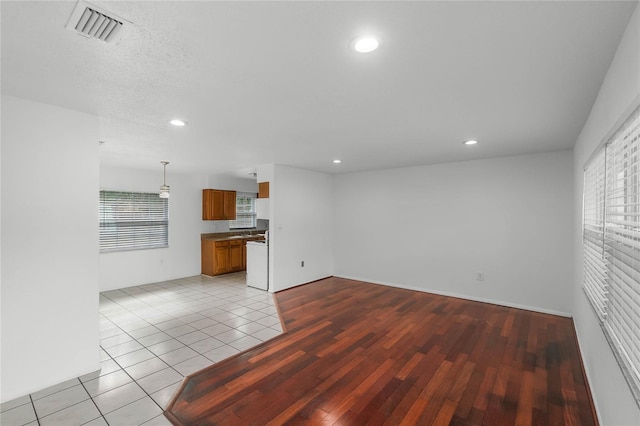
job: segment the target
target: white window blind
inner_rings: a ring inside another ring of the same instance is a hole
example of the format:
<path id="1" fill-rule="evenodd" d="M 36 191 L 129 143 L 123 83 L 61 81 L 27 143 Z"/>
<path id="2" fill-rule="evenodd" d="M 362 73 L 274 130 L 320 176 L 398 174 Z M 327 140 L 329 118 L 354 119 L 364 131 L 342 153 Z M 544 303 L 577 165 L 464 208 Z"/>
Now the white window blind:
<path id="1" fill-rule="evenodd" d="M 604 217 L 605 211 L 604 207 L 605 171 L 605 153 L 603 149 L 591 162 L 584 173 L 583 218 L 584 278 L 584 287 L 595 310 L 602 321 L 606 316 L 607 295 L 606 274 L 606 267 L 604 261 Z"/>
<path id="2" fill-rule="evenodd" d="M 160 198 L 157 193 L 146 193 L 111 191 L 100 191 L 99 213 L 100 219 L 100 252 L 148 249 L 168 247 L 168 199 Z"/>
<path id="3" fill-rule="evenodd" d="M 245 228 L 252 228 L 256 227 L 256 201 L 257 193 L 249 193 L 237 192 L 236 197 L 236 220 L 230 221 L 229 226 L 230 229 Z"/>
<path id="4" fill-rule="evenodd" d="M 637 400 L 640 405 L 640 107 L 638 107 L 585 169 L 584 208 L 584 265 L 585 269 L 584 286 L 585 292 L 595 308 L 612 349 Z M 598 244 L 599 237 L 602 242 Z"/>

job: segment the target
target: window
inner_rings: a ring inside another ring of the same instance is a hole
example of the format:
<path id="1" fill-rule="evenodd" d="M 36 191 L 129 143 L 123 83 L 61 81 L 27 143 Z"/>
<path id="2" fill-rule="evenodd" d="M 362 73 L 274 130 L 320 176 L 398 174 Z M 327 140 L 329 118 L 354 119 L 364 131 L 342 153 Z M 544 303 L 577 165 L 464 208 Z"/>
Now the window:
<path id="1" fill-rule="evenodd" d="M 110 191 L 100 191 L 99 213 L 100 217 L 100 252 L 105 252 L 159 248 L 168 247 L 168 199 L 160 198 L 157 193 L 145 193 Z"/>
<path id="2" fill-rule="evenodd" d="M 586 166 L 584 177 L 583 234 L 584 268 L 584 290 L 599 318 L 604 331 L 636 399 L 640 403 L 640 107 L 638 107 L 605 145 Z"/>
<path id="3" fill-rule="evenodd" d="M 238 192 L 236 195 L 236 219 L 229 222 L 229 229 L 246 228 L 256 228 L 256 201 L 257 193 L 248 193 Z"/>
<path id="4" fill-rule="evenodd" d="M 604 261 L 604 222 L 605 157 L 603 149 L 592 161 L 589 167 L 585 170 L 584 179 L 583 214 L 583 250 L 585 259 L 584 270 L 584 287 L 595 310 L 602 321 L 606 316 L 606 289 L 604 285 L 606 276 L 606 267 Z"/>

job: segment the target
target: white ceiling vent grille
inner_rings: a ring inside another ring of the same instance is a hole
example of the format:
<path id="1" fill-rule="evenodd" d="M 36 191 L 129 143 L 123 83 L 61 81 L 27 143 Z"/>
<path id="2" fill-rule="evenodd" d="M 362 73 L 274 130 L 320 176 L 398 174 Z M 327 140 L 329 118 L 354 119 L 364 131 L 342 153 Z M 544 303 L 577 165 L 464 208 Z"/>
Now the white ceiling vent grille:
<path id="1" fill-rule="evenodd" d="M 120 39 L 124 28 L 129 22 L 115 15 L 87 2 L 82 1 L 78 1 L 66 26 L 66 28 L 76 32 L 79 35 L 89 38 L 95 38 L 107 43 L 113 43 Z"/>

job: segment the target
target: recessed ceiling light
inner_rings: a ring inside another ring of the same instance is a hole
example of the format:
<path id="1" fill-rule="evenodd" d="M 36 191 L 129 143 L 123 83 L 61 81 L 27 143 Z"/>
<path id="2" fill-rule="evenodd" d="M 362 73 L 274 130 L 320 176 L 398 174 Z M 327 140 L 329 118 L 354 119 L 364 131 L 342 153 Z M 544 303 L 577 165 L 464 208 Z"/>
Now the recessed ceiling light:
<path id="1" fill-rule="evenodd" d="M 340 161 L 342 160 L 337 159 L 333 160 L 333 162 L 334 164 L 338 164 L 342 162 Z"/>
<path id="2" fill-rule="evenodd" d="M 358 52 L 362 53 L 366 53 L 371 52 L 377 49 L 379 45 L 379 41 L 375 38 L 371 36 L 364 36 L 355 40 L 353 44 L 353 48 Z"/>
<path id="3" fill-rule="evenodd" d="M 463 141 L 464 145 L 474 145 L 478 143 L 478 141 L 476 140 L 468 140 L 464 142 Z"/>
<path id="4" fill-rule="evenodd" d="M 169 123 L 174 126 L 181 127 L 186 125 L 186 122 L 182 120 L 178 119 L 171 119 Z"/>

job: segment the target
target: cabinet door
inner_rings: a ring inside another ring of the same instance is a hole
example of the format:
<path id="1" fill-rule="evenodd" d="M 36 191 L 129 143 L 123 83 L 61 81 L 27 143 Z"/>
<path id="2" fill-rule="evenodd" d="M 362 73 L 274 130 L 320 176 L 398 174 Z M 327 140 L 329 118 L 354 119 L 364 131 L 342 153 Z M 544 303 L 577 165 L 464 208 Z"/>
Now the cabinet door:
<path id="1" fill-rule="evenodd" d="M 229 259 L 230 263 L 229 268 L 232 271 L 238 271 L 242 270 L 243 256 L 243 245 L 241 241 L 231 241 L 229 248 Z"/>
<path id="2" fill-rule="evenodd" d="M 224 193 L 225 191 L 213 189 L 203 189 L 203 200 L 202 204 L 203 210 L 203 220 L 220 220 L 224 219 Z"/>
<path id="3" fill-rule="evenodd" d="M 211 189 L 202 189 L 202 220 L 211 220 L 212 210 L 212 204 L 213 200 L 212 198 Z"/>
<path id="4" fill-rule="evenodd" d="M 224 191 L 220 190 L 212 190 L 212 216 L 214 220 L 221 220 L 225 218 L 224 215 L 225 214 L 224 207 Z"/>
<path id="5" fill-rule="evenodd" d="M 224 198 L 223 203 L 224 205 L 222 214 L 226 220 L 236 220 L 236 191 L 223 191 L 223 196 Z"/>
<path id="6" fill-rule="evenodd" d="M 215 247 L 214 268 L 214 275 L 226 273 L 230 270 L 229 263 L 229 242 L 217 242 Z"/>
<path id="7" fill-rule="evenodd" d="M 259 185 L 259 189 L 258 198 L 269 198 L 269 182 L 261 182 L 257 185 Z"/>
<path id="8" fill-rule="evenodd" d="M 214 275 L 214 262 L 215 242 L 208 240 L 201 240 L 201 273 L 208 276 Z"/>

